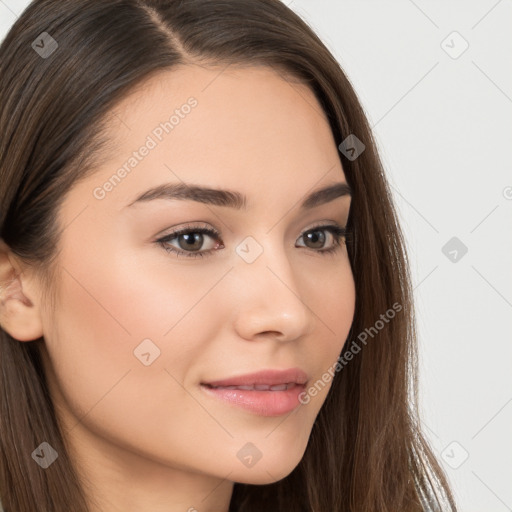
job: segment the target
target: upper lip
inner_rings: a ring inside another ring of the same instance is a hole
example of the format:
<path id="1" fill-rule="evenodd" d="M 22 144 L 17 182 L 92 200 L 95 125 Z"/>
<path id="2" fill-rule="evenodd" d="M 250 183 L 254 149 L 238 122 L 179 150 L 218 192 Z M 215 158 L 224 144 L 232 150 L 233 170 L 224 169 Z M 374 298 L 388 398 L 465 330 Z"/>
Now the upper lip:
<path id="1" fill-rule="evenodd" d="M 248 386 L 258 384 L 271 386 L 276 385 L 292 383 L 303 385 L 308 381 L 308 375 L 302 370 L 298 368 L 292 368 L 286 370 L 272 369 L 260 371 L 253 373 L 232 377 L 225 379 L 207 382 L 202 382 L 202 384 L 206 384 L 212 386 L 233 386 L 244 385 Z"/>

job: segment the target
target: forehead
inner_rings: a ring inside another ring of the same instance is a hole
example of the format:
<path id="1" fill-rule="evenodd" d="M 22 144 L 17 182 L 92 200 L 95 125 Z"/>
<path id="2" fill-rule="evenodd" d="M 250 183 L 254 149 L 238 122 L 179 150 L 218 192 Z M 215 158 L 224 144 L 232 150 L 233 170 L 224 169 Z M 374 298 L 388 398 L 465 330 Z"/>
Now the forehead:
<path id="1" fill-rule="evenodd" d="M 345 180 L 335 143 L 326 117 L 314 94 L 307 86 L 269 67 L 210 67 L 188 65 L 154 75 L 140 84 L 109 113 L 106 135 L 114 149 L 88 186 L 101 185 L 120 169 L 125 169 L 122 180 L 109 193 L 109 200 L 117 201 L 119 208 L 134 198 L 143 188 L 167 182 L 183 182 L 234 189 L 246 194 L 250 202 L 253 195 L 274 193 L 277 201 L 284 195 L 298 197 L 322 183 Z"/>

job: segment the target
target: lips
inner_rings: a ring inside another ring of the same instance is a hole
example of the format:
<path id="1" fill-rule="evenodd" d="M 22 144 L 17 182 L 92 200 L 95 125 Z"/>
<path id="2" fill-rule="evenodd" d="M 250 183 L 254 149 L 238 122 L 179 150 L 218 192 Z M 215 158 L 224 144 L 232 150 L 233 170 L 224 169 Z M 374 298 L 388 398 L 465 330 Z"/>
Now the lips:
<path id="1" fill-rule="evenodd" d="M 219 380 L 200 383 L 208 388 L 227 389 L 235 389 L 251 391 L 283 391 L 291 388 L 295 386 L 303 386 L 308 380 L 308 375 L 298 367 L 285 370 L 266 370 Z"/>
<path id="2" fill-rule="evenodd" d="M 301 405 L 299 397 L 308 381 L 308 375 L 299 368 L 292 368 L 287 370 L 266 370 L 254 373 L 208 382 L 202 382 L 200 387 L 208 398 L 220 401 L 231 407 L 235 407 L 243 409 L 259 416 L 280 416 L 289 413 Z"/>

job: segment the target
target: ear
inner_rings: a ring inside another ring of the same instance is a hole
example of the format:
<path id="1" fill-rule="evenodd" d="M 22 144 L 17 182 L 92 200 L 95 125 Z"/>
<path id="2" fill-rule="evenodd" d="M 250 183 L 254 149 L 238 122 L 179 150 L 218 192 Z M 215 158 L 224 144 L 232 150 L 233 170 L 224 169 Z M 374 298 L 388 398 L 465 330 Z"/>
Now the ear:
<path id="1" fill-rule="evenodd" d="M 2 239 L 0 239 L 0 324 L 3 330 L 19 341 L 30 341 L 35 340 L 43 336 L 42 324 L 37 296 L 38 296 L 34 281 L 30 277 L 30 273 L 28 268 L 24 270 L 16 257 Z"/>

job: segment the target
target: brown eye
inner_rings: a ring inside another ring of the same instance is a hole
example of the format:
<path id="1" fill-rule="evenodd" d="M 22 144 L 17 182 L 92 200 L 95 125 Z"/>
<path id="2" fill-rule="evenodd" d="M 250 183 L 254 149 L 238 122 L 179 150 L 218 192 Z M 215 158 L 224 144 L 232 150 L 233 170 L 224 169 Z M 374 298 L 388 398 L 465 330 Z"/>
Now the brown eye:
<path id="1" fill-rule="evenodd" d="M 190 233 L 181 234 L 176 237 L 181 248 L 185 250 L 189 250 L 196 251 L 200 250 L 203 245 L 204 241 L 204 234 L 197 232 L 188 232 Z"/>
<path id="2" fill-rule="evenodd" d="M 321 253 L 331 253 L 341 248 L 342 241 L 347 235 L 347 230 L 336 225 L 326 225 L 313 228 L 305 232 L 302 237 L 314 246 L 309 245 L 306 247 L 316 250 Z M 334 241 L 333 245 L 326 249 L 321 249 L 324 247 L 326 240 L 325 232 L 329 232 Z"/>
<path id="3" fill-rule="evenodd" d="M 223 247 L 221 244 L 217 244 L 215 249 L 211 248 L 205 250 L 201 250 L 205 242 L 205 234 L 206 238 L 219 239 L 220 235 L 216 231 L 209 228 L 200 228 L 188 227 L 176 231 L 165 236 L 156 241 L 169 253 L 175 253 L 177 257 L 181 256 L 188 257 L 201 257 L 211 255 L 213 251 Z M 174 241 L 177 241 L 178 247 L 169 243 Z"/>
<path id="4" fill-rule="evenodd" d="M 314 231 L 310 231 L 304 235 L 305 239 L 312 243 L 313 247 L 310 246 L 310 248 L 320 249 L 324 246 L 326 238 L 325 232 L 319 229 L 315 229 Z"/>

